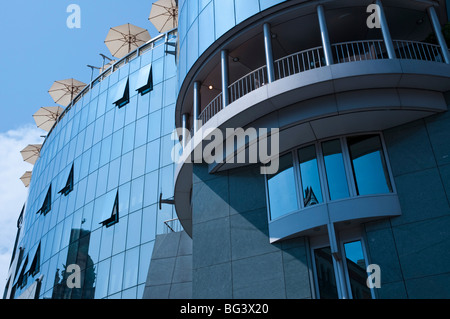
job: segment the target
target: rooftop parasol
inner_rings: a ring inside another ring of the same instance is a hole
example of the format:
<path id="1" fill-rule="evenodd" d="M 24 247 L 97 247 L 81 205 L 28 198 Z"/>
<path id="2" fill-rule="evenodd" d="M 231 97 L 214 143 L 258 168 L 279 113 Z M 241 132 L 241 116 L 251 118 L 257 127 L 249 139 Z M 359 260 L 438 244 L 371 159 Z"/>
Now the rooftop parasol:
<path id="1" fill-rule="evenodd" d="M 20 178 L 23 183 L 25 187 L 28 187 L 30 183 L 32 175 L 32 172 L 30 171 L 26 171 Z"/>
<path id="2" fill-rule="evenodd" d="M 37 126 L 42 129 L 48 132 L 49 132 L 60 115 L 64 110 L 64 109 L 58 106 L 53 106 L 55 107 L 43 107 L 38 110 L 33 116 Z"/>
<path id="3" fill-rule="evenodd" d="M 86 85 L 85 83 L 76 80 L 72 78 L 65 80 L 55 81 L 52 86 L 48 92 L 56 103 L 66 107 L 70 104 L 74 97 L 79 94 Z"/>
<path id="4" fill-rule="evenodd" d="M 22 156 L 24 161 L 34 165 L 40 155 L 40 151 L 42 146 L 42 144 L 31 144 L 26 147 L 20 152 Z"/>
<path id="5" fill-rule="evenodd" d="M 151 11 L 149 18 L 150 21 L 160 33 L 166 32 L 178 26 L 178 1 L 174 0 L 160 0 L 153 3 Z"/>
<path id="6" fill-rule="evenodd" d="M 117 58 L 121 58 L 149 41 L 151 37 L 147 30 L 128 23 L 117 27 L 111 28 L 105 40 L 105 43 L 108 48 L 113 56 Z"/>

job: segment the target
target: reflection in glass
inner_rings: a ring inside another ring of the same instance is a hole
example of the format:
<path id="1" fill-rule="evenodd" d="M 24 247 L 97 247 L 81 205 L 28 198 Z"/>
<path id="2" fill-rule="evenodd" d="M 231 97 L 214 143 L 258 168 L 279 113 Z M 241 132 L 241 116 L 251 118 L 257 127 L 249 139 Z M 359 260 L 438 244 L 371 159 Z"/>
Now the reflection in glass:
<path id="1" fill-rule="evenodd" d="M 330 247 L 323 247 L 325 248 L 315 249 L 314 252 L 314 256 L 316 271 L 316 278 L 318 286 L 319 291 L 319 295 L 321 299 L 338 299 L 338 295 L 335 276 L 334 271 L 333 262 Z"/>
<path id="2" fill-rule="evenodd" d="M 295 184 L 295 179 L 294 175 L 292 154 L 288 153 L 280 158 L 280 164 L 278 173 L 268 176 L 268 188 L 270 211 L 270 215 L 272 220 L 298 209 L 298 205 Z"/>
<path id="3" fill-rule="evenodd" d="M 305 207 L 311 206 L 322 202 L 323 201 L 317 161 L 316 150 L 315 144 L 310 146 L 303 148 L 298 151 L 299 160 L 300 164 L 301 178 L 303 191 L 303 199 Z"/>
<path id="4" fill-rule="evenodd" d="M 357 191 L 358 195 L 362 195 L 386 193 L 392 192 L 392 187 L 388 173 L 381 143 L 380 137 L 377 135 L 363 135 L 365 136 L 349 137 L 347 140 L 351 158 Z"/>
<path id="5" fill-rule="evenodd" d="M 322 143 L 322 147 L 324 160 L 329 192 L 330 200 L 334 200 L 349 197 L 349 193 L 342 152 L 340 140 L 336 138 L 336 140 L 329 141 Z"/>
<path id="6" fill-rule="evenodd" d="M 361 241 L 357 241 L 344 244 L 344 248 L 345 252 L 348 275 L 350 283 L 352 295 L 353 299 L 371 299 L 371 294 L 370 290 L 367 286 L 366 283 L 368 275 L 366 271 L 366 264 L 363 253 L 362 248 Z"/>

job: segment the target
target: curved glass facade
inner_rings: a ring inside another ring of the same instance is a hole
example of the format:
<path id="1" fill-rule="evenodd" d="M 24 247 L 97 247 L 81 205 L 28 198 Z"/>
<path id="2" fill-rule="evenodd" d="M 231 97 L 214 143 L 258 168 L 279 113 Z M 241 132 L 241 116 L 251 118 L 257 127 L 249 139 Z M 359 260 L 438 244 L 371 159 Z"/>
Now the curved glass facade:
<path id="1" fill-rule="evenodd" d="M 254 15 L 286 0 L 179 0 L 179 28 L 178 26 L 180 47 L 179 60 L 179 84 L 181 87 L 182 82 L 192 66 L 207 48 L 228 31 L 245 20 Z"/>
<path id="2" fill-rule="evenodd" d="M 43 146 L 34 170 L 17 246 L 20 250 L 19 260 L 15 285 L 15 297 L 19 296 L 38 278 L 42 277 L 39 298 L 141 298 L 146 280 L 156 234 L 165 233 L 164 221 L 174 218 L 175 213 L 171 205 L 164 205 L 160 211 L 157 206 L 160 193 L 166 198 L 173 196 L 173 181 L 174 167 L 170 154 L 174 144 L 170 136 L 174 128 L 174 104 L 176 100 L 176 68 L 175 55 L 167 54 L 164 38 L 152 45 L 152 49 L 132 58 L 110 75 L 94 85 L 65 115 L 49 134 Z M 81 271 L 81 288 L 69 289 L 66 283 L 70 274 L 68 265 L 77 265 Z M 141 70 L 149 70 L 150 64 L 152 85 L 149 92 L 137 92 Z M 124 95 L 123 81 L 128 82 L 128 100 L 122 103 L 121 107 L 114 105 L 118 95 Z"/>

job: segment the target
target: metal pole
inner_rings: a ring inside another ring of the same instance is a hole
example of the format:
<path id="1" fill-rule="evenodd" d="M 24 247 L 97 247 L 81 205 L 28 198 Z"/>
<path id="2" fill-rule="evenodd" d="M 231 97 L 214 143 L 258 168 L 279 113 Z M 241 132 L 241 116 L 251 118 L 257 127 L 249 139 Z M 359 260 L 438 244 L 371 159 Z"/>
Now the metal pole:
<path id="1" fill-rule="evenodd" d="M 330 41 L 328 31 L 325 15 L 323 5 L 318 5 L 317 7 L 317 11 L 320 29 L 323 48 L 325 56 L 326 65 L 328 66 L 334 64 L 332 50 Z"/>
<path id="2" fill-rule="evenodd" d="M 182 116 L 182 143 L 183 149 L 184 149 L 187 143 L 187 138 L 186 134 L 187 126 L 187 115 L 185 112 Z"/>
<path id="3" fill-rule="evenodd" d="M 390 33 L 388 25 L 383 6 L 381 0 L 376 0 L 376 4 L 379 8 L 378 12 L 381 29 L 383 37 L 386 47 L 389 59 L 396 59 L 396 55 L 392 39 Z"/>
<path id="4" fill-rule="evenodd" d="M 197 132 L 198 128 L 198 124 L 197 122 L 199 117 L 200 111 L 200 82 L 196 81 L 197 82 L 194 82 L 194 94 L 193 105 L 193 134 L 195 134 Z"/>
<path id="5" fill-rule="evenodd" d="M 274 81 L 275 81 L 274 63 L 273 58 L 272 44 L 271 33 L 270 24 L 268 23 L 263 24 L 264 36 L 265 54 L 268 77 L 268 82 L 270 83 Z"/>
<path id="6" fill-rule="evenodd" d="M 227 50 L 222 50 L 221 53 L 221 71 L 222 89 L 223 107 L 225 108 L 229 103 L 229 98 L 228 89 L 229 83 L 228 85 L 229 80 L 228 73 L 228 54 Z"/>
<path id="7" fill-rule="evenodd" d="M 436 36 L 444 58 L 445 62 L 445 63 L 450 64 L 450 56 L 446 42 L 441 30 L 441 26 L 435 8 L 431 6 L 427 8 L 427 10 L 428 14 L 432 23 L 434 31 Z"/>

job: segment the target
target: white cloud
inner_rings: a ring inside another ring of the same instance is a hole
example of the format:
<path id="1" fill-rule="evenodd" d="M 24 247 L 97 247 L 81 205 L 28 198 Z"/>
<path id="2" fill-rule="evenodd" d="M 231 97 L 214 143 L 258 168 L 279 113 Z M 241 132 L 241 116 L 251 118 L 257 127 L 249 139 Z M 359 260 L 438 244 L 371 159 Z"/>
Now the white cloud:
<path id="1" fill-rule="evenodd" d="M 40 136 L 46 133 L 34 126 L 30 125 L 5 132 L 0 134 L 0 238 L 0 298 L 2 298 L 7 276 L 17 229 L 16 224 L 21 210 L 26 200 L 28 192 L 20 178 L 25 171 L 31 171 L 33 167 L 32 165 L 23 161 L 20 151 L 29 144 L 38 144 L 44 141 Z"/>

